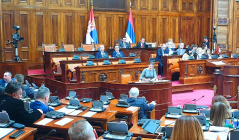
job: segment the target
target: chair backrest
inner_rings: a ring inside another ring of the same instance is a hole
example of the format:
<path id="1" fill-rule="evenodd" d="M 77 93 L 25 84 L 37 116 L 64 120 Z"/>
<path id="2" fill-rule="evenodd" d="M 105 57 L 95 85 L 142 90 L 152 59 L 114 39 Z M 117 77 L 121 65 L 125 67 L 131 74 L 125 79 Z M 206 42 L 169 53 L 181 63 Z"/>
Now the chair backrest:
<path id="1" fill-rule="evenodd" d="M 70 52 L 75 50 L 75 45 L 73 41 L 73 44 L 66 44 L 62 43 L 62 45 L 65 50 L 66 51 Z"/>
<path id="2" fill-rule="evenodd" d="M 93 46 L 91 45 L 93 44 L 82 44 L 82 48 L 86 51 L 92 51 Z"/>
<path id="3" fill-rule="evenodd" d="M 133 43 L 129 45 L 131 46 L 129 47 L 134 48 L 132 47 L 136 46 L 136 43 Z"/>
<path id="4" fill-rule="evenodd" d="M 52 58 L 52 62 L 53 62 L 57 65 L 61 64 L 58 62 L 60 61 L 67 60 L 67 57 L 54 57 L 56 58 Z"/>
<path id="5" fill-rule="evenodd" d="M 126 64 L 133 64 L 135 62 L 133 61 L 126 61 Z"/>
<path id="6" fill-rule="evenodd" d="M 44 52 L 56 52 L 57 51 L 56 48 L 56 44 L 44 44 L 42 43 L 43 54 L 44 56 Z"/>
<path id="7" fill-rule="evenodd" d="M 67 64 L 66 67 L 67 71 L 68 69 L 71 70 L 73 73 L 75 70 L 75 68 L 79 66 L 79 67 L 83 65 L 80 63 L 76 64 Z"/>
<path id="8" fill-rule="evenodd" d="M 150 58 L 152 58 L 156 59 L 156 55 L 158 54 L 150 54 Z"/>
<path id="9" fill-rule="evenodd" d="M 121 84 L 128 84 L 129 80 L 130 82 L 132 78 L 131 75 L 132 74 L 121 74 Z"/>
<path id="10" fill-rule="evenodd" d="M 170 58 L 172 59 L 168 59 L 168 64 L 172 63 L 170 64 L 173 64 L 169 66 L 169 69 L 172 69 L 179 68 L 179 63 L 177 62 L 181 61 L 181 58 Z"/>

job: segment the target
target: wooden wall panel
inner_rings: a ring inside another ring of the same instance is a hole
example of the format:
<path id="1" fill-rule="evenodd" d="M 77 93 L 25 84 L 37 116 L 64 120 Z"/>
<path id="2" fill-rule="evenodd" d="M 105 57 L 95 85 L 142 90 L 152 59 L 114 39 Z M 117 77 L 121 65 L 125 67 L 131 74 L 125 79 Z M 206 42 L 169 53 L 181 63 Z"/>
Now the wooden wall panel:
<path id="1" fill-rule="evenodd" d="M 125 36 L 129 15 L 129 5 L 130 1 L 132 5 L 133 18 L 136 40 L 137 43 L 141 37 L 145 37 L 147 42 L 155 42 L 166 43 L 170 37 L 175 42 L 180 42 L 180 37 L 187 46 L 192 43 L 201 44 L 203 35 L 211 37 L 210 30 L 210 9 L 208 3 L 210 4 L 210 0 L 162 0 L 127 0 L 127 12 L 94 11 L 96 27 L 97 28 L 99 43 L 104 43 L 106 50 L 114 46 L 114 41 Z M 12 26 L 13 24 L 20 25 L 21 27 L 20 33 L 26 40 L 20 43 L 21 47 L 19 50 L 22 61 L 28 61 L 30 65 L 42 65 L 42 43 L 49 44 L 56 43 L 57 46 L 61 47 L 61 43 L 70 44 L 74 42 L 77 48 L 81 43 L 85 43 L 85 39 L 88 25 L 90 6 L 90 0 L 9 0 L 1 0 L 4 13 L 3 16 L 2 39 L 0 40 L 0 44 L 3 44 L 1 51 L 14 54 L 12 47 L 4 45 L 8 39 L 11 39 L 11 34 L 13 33 Z M 2 61 L 11 60 L 13 56 L 8 56 L 6 59 L 6 53 L 2 53 Z"/>

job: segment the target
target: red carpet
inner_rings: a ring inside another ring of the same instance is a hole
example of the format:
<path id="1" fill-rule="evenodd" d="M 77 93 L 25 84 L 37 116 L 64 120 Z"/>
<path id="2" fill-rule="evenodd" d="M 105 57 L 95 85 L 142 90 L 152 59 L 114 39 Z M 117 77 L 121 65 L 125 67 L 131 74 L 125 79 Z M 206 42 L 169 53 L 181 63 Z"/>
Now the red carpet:
<path id="1" fill-rule="evenodd" d="M 28 75 L 32 75 L 41 74 L 45 74 L 44 69 L 36 69 L 34 70 L 28 70 Z"/>
<path id="2" fill-rule="evenodd" d="M 194 99 L 198 99 L 200 100 L 196 101 L 196 104 L 199 105 L 211 106 L 212 97 L 214 96 L 214 91 L 212 90 L 205 89 L 203 90 L 195 90 L 192 92 L 181 93 L 173 94 L 172 97 L 173 106 L 181 105 L 182 108 L 184 104 L 188 102 L 189 103 L 195 103 L 195 101 L 189 102 Z M 41 74 L 45 74 L 44 70 L 42 69 L 38 69 L 34 70 L 29 70 L 28 73 L 30 75 Z M 172 84 L 173 86 L 180 85 L 182 85 L 178 83 L 180 82 L 178 81 L 173 81 Z M 204 94 L 204 97 L 200 99 L 199 98 L 203 96 Z"/>
<path id="3" fill-rule="evenodd" d="M 193 104 L 195 103 L 195 101 L 189 102 L 194 99 L 198 99 L 200 100 L 196 101 L 196 105 L 212 106 L 211 105 L 212 99 L 214 95 L 214 91 L 212 90 L 205 89 L 201 90 L 194 90 L 193 92 L 181 93 L 177 94 L 173 94 L 172 97 L 173 106 L 181 105 L 182 108 L 184 104 L 188 102 L 188 103 Z M 203 98 L 199 99 L 200 97 L 204 96 Z"/>

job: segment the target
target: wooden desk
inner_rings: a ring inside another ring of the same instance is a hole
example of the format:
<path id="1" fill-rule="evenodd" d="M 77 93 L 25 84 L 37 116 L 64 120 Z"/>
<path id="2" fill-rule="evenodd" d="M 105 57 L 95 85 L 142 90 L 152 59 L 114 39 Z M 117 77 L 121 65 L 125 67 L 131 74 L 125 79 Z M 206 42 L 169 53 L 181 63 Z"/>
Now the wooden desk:
<path id="1" fill-rule="evenodd" d="M 106 111 L 102 112 L 99 112 L 94 115 L 90 117 L 84 117 L 83 115 L 87 113 L 88 111 L 89 113 L 89 108 L 93 105 L 89 106 L 88 106 L 87 110 L 84 111 L 76 116 L 74 117 L 79 117 L 87 119 L 90 122 L 96 122 L 101 124 L 101 127 L 105 132 L 107 129 L 108 122 L 115 120 L 115 116 L 117 112 L 109 109 L 107 107 Z M 62 105 L 57 107 L 53 110 L 57 110 L 63 108 L 61 107 L 66 107 L 66 105 Z M 83 104 L 81 104 L 84 106 L 87 106 Z"/>
<path id="2" fill-rule="evenodd" d="M 118 115 L 128 116 L 129 119 L 129 123 L 133 124 L 137 124 L 138 120 L 138 111 L 140 108 L 137 109 L 133 111 L 131 111 L 125 110 L 128 108 L 117 107 L 116 105 L 118 102 L 118 100 L 116 99 L 112 100 L 111 101 L 111 102 L 106 109 L 106 112 L 116 112 L 117 116 Z M 92 102 L 88 103 L 84 103 L 80 102 L 81 105 L 89 107 L 86 111 L 87 113 L 89 109 L 91 106 L 92 108 Z M 67 105 L 69 102 L 69 100 L 61 99 L 63 100 L 60 100 L 62 103 L 63 104 Z M 82 116 L 83 114 L 82 113 L 77 116 Z M 56 111 L 59 108 L 55 108 Z M 107 118 L 111 120 L 113 119 L 111 118 Z M 107 116 L 106 114 L 105 116 Z"/>
<path id="3" fill-rule="evenodd" d="M 124 59 L 126 61 L 135 61 L 133 60 L 139 57 L 125 57 L 123 58 L 116 58 L 100 59 L 96 59 L 80 60 L 70 60 L 60 61 L 60 66 L 62 74 L 62 78 L 61 78 L 63 82 L 65 82 L 69 83 L 70 81 L 68 76 L 69 70 L 68 68 L 67 70 L 67 65 L 70 64 L 79 64 L 86 63 L 88 61 L 93 61 L 95 63 L 99 62 L 103 62 L 105 60 L 109 60 L 111 62 L 117 62 L 121 59 Z M 93 67 L 98 67 L 97 65 Z M 53 75 L 53 70 L 52 73 Z"/>
<path id="4" fill-rule="evenodd" d="M 14 140 L 34 140 L 34 135 L 37 131 L 37 128 L 26 127 L 23 129 L 22 130 L 26 131 L 24 133 Z M 18 131 L 17 129 L 15 130 L 11 133 L 4 137 L 2 140 L 12 140 L 12 139 L 8 137 Z"/>
<path id="5" fill-rule="evenodd" d="M 208 62 L 213 61 L 221 61 L 231 63 L 237 63 L 238 61 L 238 59 L 232 58 L 224 58 L 222 59 L 213 59 L 195 60 L 189 60 L 181 61 L 179 62 L 180 70 L 180 74 L 179 83 L 182 84 L 202 83 L 212 82 L 214 81 L 213 77 L 213 73 L 216 68 L 221 68 L 221 66 L 215 66 Z"/>
<path id="6" fill-rule="evenodd" d="M 84 118 L 78 117 L 66 116 L 60 119 L 56 119 L 47 124 L 43 126 L 44 125 L 36 125 L 36 123 L 44 119 L 44 116 L 43 116 L 31 126 L 34 126 L 32 127 L 38 128 L 38 131 L 41 132 L 49 132 L 53 129 L 56 129 L 56 133 L 57 137 L 63 138 L 65 140 L 69 140 L 68 131 L 69 127 L 70 128 L 72 124 L 73 123 Z M 74 119 L 74 120 L 68 123 L 63 126 L 60 126 L 53 123 L 55 123 L 60 120 L 64 118 L 69 118 Z"/>
<path id="7" fill-rule="evenodd" d="M 47 74 L 52 74 L 52 72 L 51 59 L 55 57 L 73 57 L 73 55 L 79 55 L 80 57 L 87 56 L 90 54 L 95 55 L 97 51 L 75 51 L 73 52 L 44 52 L 43 59 L 44 66 L 44 70 L 46 73 Z M 143 48 L 145 49 L 139 48 L 127 48 L 125 49 L 119 49 L 126 55 L 124 56 L 129 56 L 129 53 L 134 53 L 138 56 L 139 56 L 142 62 L 148 62 L 151 53 L 157 53 L 158 48 Z M 109 55 L 112 54 L 113 50 L 114 49 L 110 49 L 106 51 Z"/>

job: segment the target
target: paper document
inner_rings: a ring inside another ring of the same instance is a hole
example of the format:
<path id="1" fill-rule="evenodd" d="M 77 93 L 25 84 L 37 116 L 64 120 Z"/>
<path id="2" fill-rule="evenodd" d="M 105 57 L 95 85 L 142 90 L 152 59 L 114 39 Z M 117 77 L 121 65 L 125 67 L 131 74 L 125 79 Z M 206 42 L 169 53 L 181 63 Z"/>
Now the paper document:
<path id="1" fill-rule="evenodd" d="M 175 122 L 177 121 L 166 120 L 164 124 L 167 125 L 175 125 Z"/>
<path id="2" fill-rule="evenodd" d="M 209 131 L 220 132 L 224 132 L 228 133 L 229 132 L 229 128 L 227 127 L 222 127 L 214 126 L 210 126 Z"/>
<path id="3" fill-rule="evenodd" d="M 0 135 L 0 139 L 1 139 L 15 130 L 14 128 L 0 128 L 0 133 L 1 131 Z"/>
<path id="4" fill-rule="evenodd" d="M 132 106 L 126 109 L 128 111 L 133 111 L 138 109 L 140 107 L 136 107 Z"/>
<path id="5" fill-rule="evenodd" d="M 60 112 L 62 112 L 66 114 L 69 114 L 73 112 L 74 111 L 76 110 L 74 109 L 68 109 L 65 107 L 62 108 L 58 110 L 55 111 Z"/>
<path id="6" fill-rule="evenodd" d="M 98 112 L 92 112 L 90 111 L 86 113 L 82 116 L 85 117 L 91 117 L 97 113 Z"/>
<path id="7" fill-rule="evenodd" d="M 82 112 L 84 111 L 81 110 L 76 110 L 74 111 L 67 115 L 69 115 L 76 116 Z"/>
<path id="8" fill-rule="evenodd" d="M 63 126 L 68 123 L 74 120 L 75 119 L 68 118 L 65 118 L 61 119 L 61 120 L 54 123 L 54 124 L 58 125 Z"/>
<path id="9" fill-rule="evenodd" d="M 44 118 L 44 119 L 36 123 L 36 125 L 45 125 L 49 123 L 55 119 L 48 118 Z"/>
<path id="10" fill-rule="evenodd" d="M 107 108 L 109 106 L 107 105 L 103 105 L 104 108 Z"/>
<path id="11" fill-rule="evenodd" d="M 227 64 L 221 61 L 213 61 L 215 62 L 210 62 L 216 65 L 223 65 Z"/>

